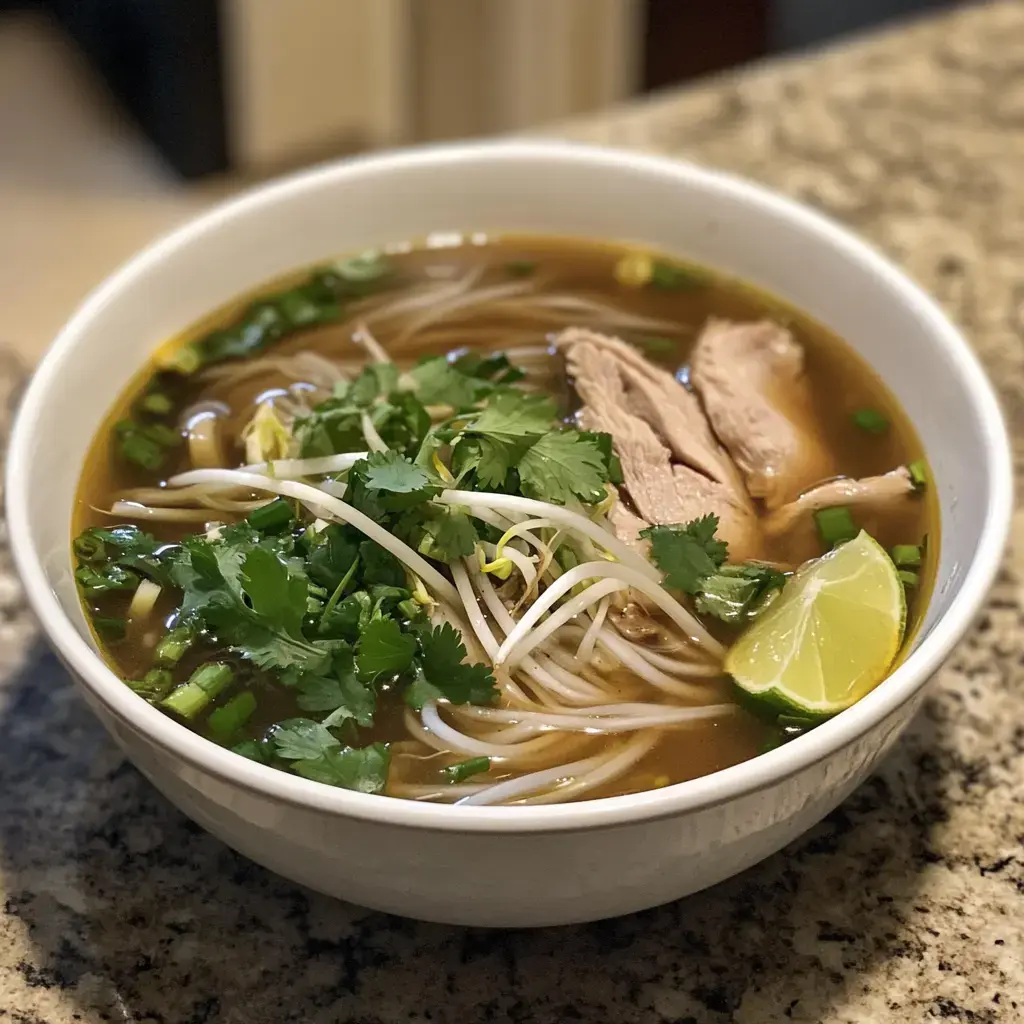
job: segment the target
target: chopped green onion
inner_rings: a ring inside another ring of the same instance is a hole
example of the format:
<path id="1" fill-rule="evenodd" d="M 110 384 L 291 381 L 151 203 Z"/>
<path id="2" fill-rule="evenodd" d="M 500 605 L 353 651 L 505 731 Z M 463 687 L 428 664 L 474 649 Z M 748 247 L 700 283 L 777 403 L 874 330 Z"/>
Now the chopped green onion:
<path id="1" fill-rule="evenodd" d="M 127 685 L 135 692 L 151 703 L 162 699 L 168 695 L 175 685 L 170 671 L 163 669 L 151 669 L 145 675 L 141 681 L 128 681 Z"/>
<path id="2" fill-rule="evenodd" d="M 900 569 L 902 570 L 898 570 L 898 575 L 905 587 L 916 587 L 919 583 L 919 577 L 916 572 Z"/>
<path id="3" fill-rule="evenodd" d="M 118 640 L 124 638 L 126 631 L 126 621 L 122 618 L 107 616 L 94 615 L 92 618 L 92 623 L 97 633 L 109 640 Z"/>
<path id="4" fill-rule="evenodd" d="M 920 566 L 922 559 L 922 548 L 916 545 L 902 544 L 893 547 L 891 554 L 892 560 L 897 567 L 903 568 Z"/>
<path id="5" fill-rule="evenodd" d="M 921 491 L 928 482 L 929 476 L 926 461 L 922 458 L 910 463 L 907 467 L 911 477 L 915 490 Z"/>
<path id="6" fill-rule="evenodd" d="M 682 290 L 701 286 L 705 284 L 705 278 L 696 270 L 661 260 L 655 260 L 653 266 L 650 278 L 650 283 L 653 287 L 663 290 Z"/>
<path id="7" fill-rule="evenodd" d="M 125 420 L 115 425 L 115 434 L 118 441 L 120 453 L 124 459 L 152 471 L 158 470 L 164 463 L 166 455 L 164 447 L 154 439 L 141 432 L 131 420 Z"/>
<path id="8" fill-rule="evenodd" d="M 164 666 L 172 666 L 178 663 L 195 639 L 195 632 L 189 626 L 178 626 L 168 632 L 158 643 L 155 652 L 154 659 L 157 665 Z"/>
<path id="9" fill-rule="evenodd" d="M 158 444 L 166 448 L 174 447 L 181 443 L 182 437 L 180 432 L 162 423 L 151 423 L 138 429 L 142 434 Z"/>
<path id="10" fill-rule="evenodd" d="M 226 739 L 234 734 L 245 724 L 255 711 L 257 704 L 256 698 L 252 692 L 244 691 L 235 696 L 224 705 L 215 709 L 209 716 L 208 723 L 211 732 L 220 739 Z"/>
<path id="11" fill-rule="evenodd" d="M 532 275 L 537 269 L 537 265 L 534 261 L 523 259 L 518 259 L 506 262 L 505 267 L 506 271 L 510 276 L 517 277 L 527 277 Z"/>
<path id="12" fill-rule="evenodd" d="M 90 531 L 85 531 L 73 540 L 73 549 L 80 562 L 95 562 L 104 560 L 106 556 L 106 548 L 102 539 Z"/>
<path id="13" fill-rule="evenodd" d="M 99 570 L 90 565 L 80 565 L 75 571 L 75 579 L 86 595 L 98 595 L 116 591 L 135 591 L 139 585 L 140 577 L 135 573 L 115 563 L 105 565 Z"/>
<path id="14" fill-rule="evenodd" d="M 874 434 L 884 434 L 889 427 L 889 421 L 881 412 L 872 408 L 864 408 L 852 413 L 852 419 L 855 425 L 866 432 Z"/>
<path id="15" fill-rule="evenodd" d="M 196 342 L 192 342 L 179 348 L 165 360 L 160 360 L 162 368 L 188 376 L 194 373 L 202 367 L 204 361 L 201 349 Z"/>
<path id="16" fill-rule="evenodd" d="M 156 415 L 161 416 L 168 415 L 173 409 L 173 404 L 170 398 L 166 395 L 160 392 L 153 392 L 144 396 L 139 403 L 139 408 L 144 411 Z"/>
<path id="17" fill-rule="evenodd" d="M 284 528 L 290 523 L 293 517 L 294 510 L 290 502 L 284 498 L 277 498 L 269 503 L 253 510 L 246 519 L 249 525 L 259 532 L 274 532 Z"/>
<path id="18" fill-rule="evenodd" d="M 161 701 L 161 705 L 187 719 L 192 719 L 207 707 L 209 703 L 229 686 L 235 675 L 228 664 L 213 662 L 202 666 L 195 671 L 187 682 L 176 689 L 167 697 Z"/>
<path id="19" fill-rule="evenodd" d="M 841 543 L 854 539 L 858 534 L 858 529 L 848 508 L 844 506 L 838 506 L 815 511 L 814 517 L 820 536 L 824 544 L 830 547 L 834 547 Z"/>
<path id="20" fill-rule="evenodd" d="M 445 780 L 451 784 L 459 783 L 472 776 L 488 771 L 490 767 L 490 757 L 483 756 L 474 758 L 445 767 L 441 773 Z"/>
<path id="21" fill-rule="evenodd" d="M 654 356 L 669 356 L 677 354 L 680 350 L 680 346 L 675 340 L 659 336 L 645 336 L 637 339 L 637 344 L 648 354 Z"/>

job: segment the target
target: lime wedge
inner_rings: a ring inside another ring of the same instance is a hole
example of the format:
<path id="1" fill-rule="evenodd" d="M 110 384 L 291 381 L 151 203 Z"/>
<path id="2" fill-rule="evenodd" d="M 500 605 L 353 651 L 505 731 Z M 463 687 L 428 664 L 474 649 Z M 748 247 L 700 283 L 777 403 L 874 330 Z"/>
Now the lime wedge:
<path id="1" fill-rule="evenodd" d="M 895 566 L 884 549 L 863 530 L 857 537 L 801 569 L 788 582 L 780 595 L 732 646 L 727 655 L 724 666 L 740 688 L 756 700 L 779 712 L 821 716 L 832 715 L 854 704 L 884 679 L 901 646 L 906 618 L 905 594 Z"/>

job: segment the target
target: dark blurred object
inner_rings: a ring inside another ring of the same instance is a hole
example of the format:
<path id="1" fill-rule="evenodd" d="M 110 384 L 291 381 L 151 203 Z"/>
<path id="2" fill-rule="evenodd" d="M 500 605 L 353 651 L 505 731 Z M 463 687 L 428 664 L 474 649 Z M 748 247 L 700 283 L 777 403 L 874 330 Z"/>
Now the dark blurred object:
<path id="1" fill-rule="evenodd" d="M 679 0 L 647 0 L 643 83 L 646 89 L 654 89 L 740 64 L 767 53 L 771 0 L 734 0 L 728 3 L 690 3 Z"/>
<path id="2" fill-rule="evenodd" d="M 875 27 L 892 20 L 951 6 L 958 0 L 859 0 L 855 3 L 832 0 L 734 0 L 724 3 L 692 3 L 685 0 L 645 0 L 646 19 L 643 85 L 648 90 L 682 82 L 706 74 L 720 71 L 772 53 L 822 44 L 849 33 Z"/>
<path id="3" fill-rule="evenodd" d="M 169 163 L 184 177 L 193 178 L 228 170 L 228 160 L 218 0 L 47 0 L 46 4 L 86 54 L 117 97 Z"/>
<path id="4" fill-rule="evenodd" d="M 891 20 L 910 17 L 952 6 L 964 0 L 859 0 L 855 3 L 828 2 L 824 0 L 771 0 L 770 47 L 773 52 L 815 45 L 842 35 L 881 25 Z"/>

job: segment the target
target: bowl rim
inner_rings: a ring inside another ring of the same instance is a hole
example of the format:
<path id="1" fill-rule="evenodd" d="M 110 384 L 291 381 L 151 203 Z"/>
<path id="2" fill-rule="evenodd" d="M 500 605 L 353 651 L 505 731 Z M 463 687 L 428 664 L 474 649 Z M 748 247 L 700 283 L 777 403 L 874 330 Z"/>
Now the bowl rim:
<path id="1" fill-rule="evenodd" d="M 771 787 L 856 742 L 918 693 L 967 630 L 996 576 L 1009 532 L 1013 497 L 1012 459 L 1008 435 L 996 395 L 973 350 L 932 299 L 877 250 L 829 218 L 785 196 L 734 175 L 666 157 L 586 144 L 525 138 L 414 147 L 327 163 L 251 188 L 186 221 L 130 257 L 83 300 L 38 364 L 12 427 L 5 478 L 9 544 L 28 599 L 52 646 L 105 708 L 167 754 L 226 783 L 293 806 L 386 825 L 438 831 L 501 833 L 565 832 L 618 826 L 696 812 Z M 45 399 L 66 358 L 100 310 L 133 286 L 140 274 L 222 224 L 246 217 L 330 178 L 339 181 L 371 171 L 478 162 L 524 162 L 550 160 L 659 175 L 757 207 L 793 223 L 871 271 L 899 295 L 954 364 L 973 403 L 982 430 L 991 485 L 977 548 L 949 608 L 916 648 L 881 685 L 848 710 L 792 742 L 717 773 L 657 790 L 582 802 L 532 807 L 457 807 L 355 793 L 306 780 L 235 755 L 171 720 L 131 692 L 78 632 L 51 587 L 29 527 L 33 502 L 26 487 L 33 436 L 45 412 Z"/>

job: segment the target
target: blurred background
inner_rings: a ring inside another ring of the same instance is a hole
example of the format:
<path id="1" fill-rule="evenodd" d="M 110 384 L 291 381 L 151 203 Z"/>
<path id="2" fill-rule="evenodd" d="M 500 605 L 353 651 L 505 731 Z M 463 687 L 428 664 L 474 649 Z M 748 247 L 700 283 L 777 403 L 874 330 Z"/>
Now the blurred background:
<path id="1" fill-rule="evenodd" d="M 12 271 L 0 279 L 1 328 L 31 355 L 41 350 L 85 291 L 132 250 L 206 202 L 248 181 L 332 156 L 410 142 L 526 131 L 772 55 L 828 44 L 844 35 L 948 5 L 949 0 L 736 0 L 724 4 L 697 0 L 33 0 L 0 0 L 0 265 Z"/>

